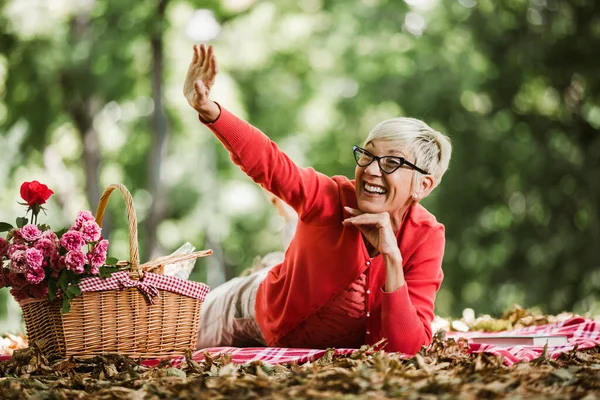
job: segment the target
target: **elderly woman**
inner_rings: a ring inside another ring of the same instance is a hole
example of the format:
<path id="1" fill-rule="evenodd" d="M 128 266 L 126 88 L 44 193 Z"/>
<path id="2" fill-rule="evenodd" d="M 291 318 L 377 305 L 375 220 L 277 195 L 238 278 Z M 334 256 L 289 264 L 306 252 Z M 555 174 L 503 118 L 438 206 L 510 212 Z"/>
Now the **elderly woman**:
<path id="1" fill-rule="evenodd" d="M 365 344 L 375 344 L 385 338 L 385 350 L 414 354 L 432 341 L 431 322 L 434 316 L 434 300 L 443 278 L 441 266 L 445 243 L 444 228 L 419 202 L 435 188 L 448 168 L 451 152 L 450 140 L 421 121 L 410 118 L 395 118 L 381 122 L 370 132 L 362 147 L 353 146 L 356 168 L 354 181 L 342 176 L 327 177 L 311 168 L 300 168 L 263 133 L 208 98 L 217 73 L 217 66 L 212 47 L 195 46 L 184 87 L 184 93 L 190 105 L 197 111 L 199 118 L 215 135 L 229 152 L 232 160 L 253 180 L 292 207 L 298 215 L 297 229 L 282 262 L 247 276 L 233 279 L 212 291 L 203 306 L 197 347 L 258 345 L 315 348 L 338 347 L 355 348 Z"/>

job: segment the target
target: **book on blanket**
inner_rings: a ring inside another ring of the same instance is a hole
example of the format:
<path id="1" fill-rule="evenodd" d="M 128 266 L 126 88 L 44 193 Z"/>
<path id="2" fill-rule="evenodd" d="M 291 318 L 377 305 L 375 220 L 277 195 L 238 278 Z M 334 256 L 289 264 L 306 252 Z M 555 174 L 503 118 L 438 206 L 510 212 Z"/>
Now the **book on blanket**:
<path id="1" fill-rule="evenodd" d="M 500 347 L 523 346 L 523 345 L 534 346 L 543 346 L 547 344 L 548 347 L 557 346 L 568 344 L 568 338 L 564 335 L 520 335 L 516 336 L 504 335 L 490 335 L 488 336 L 483 336 L 471 337 L 472 343 L 494 345 Z"/>

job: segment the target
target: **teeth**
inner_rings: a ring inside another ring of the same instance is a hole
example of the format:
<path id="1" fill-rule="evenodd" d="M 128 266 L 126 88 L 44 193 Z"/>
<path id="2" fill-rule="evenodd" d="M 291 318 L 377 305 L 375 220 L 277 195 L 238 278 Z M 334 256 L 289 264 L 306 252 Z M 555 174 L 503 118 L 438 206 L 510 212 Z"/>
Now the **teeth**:
<path id="1" fill-rule="evenodd" d="M 383 189 L 383 188 L 375 186 L 369 185 L 370 184 L 365 184 L 365 189 L 369 192 L 383 194 L 387 192 Z"/>

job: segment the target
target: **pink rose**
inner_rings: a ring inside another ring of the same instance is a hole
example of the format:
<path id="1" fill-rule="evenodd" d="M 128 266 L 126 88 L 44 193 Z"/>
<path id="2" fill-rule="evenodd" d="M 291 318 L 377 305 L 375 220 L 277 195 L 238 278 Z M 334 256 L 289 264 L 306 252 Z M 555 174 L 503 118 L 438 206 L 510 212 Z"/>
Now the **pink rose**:
<path id="1" fill-rule="evenodd" d="M 99 240 L 101 236 L 101 229 L 97 223 L 93 220 L 91 221 L 85 221 L 81 228 L 81 232 L 85 241 L 88 242 L 95 242 Z"/>
<path id="2" fill-rule="evenodd" d="M 49 240 L 54 243 L 56 243 L 58 242 L 58 238 L 56 234 L 56 233 L 49 229 L 47 230 L 42 232 L 41 237 L 41 239 L 45 239 Z"/>
<path id="3" fill-rule="evenodd" d="M 90 270 L 90 274 L 94 275 L 98 275 L 99 273 L 99 268 L 95 266 L 91 266 Z"/>
<path id="4" fill-rule="evenodd" d="M 27 293 L 22 289 L 24 288 L 19 288 L 13 287 L 10 291 L 11 295 L 13 296 L 16 301 L 20 301 L 25 299 L 28 297 Z"/>
<path id="5" fill-rule="evenodd" d="M 13 244 L 11 245 L 10 245 L 7 253 L 9 258 L 12 258 L 15 253 L 19 251 L 25 251 L 29 248 L 25 245 L 21 244 Z"/>
<path id="6" fill-rule="evenodd" d="M 94 247 L 94 252 L 99 253 L 97 254 L 105 253 L 103 254 L 107 253 L 109 243 L 108 240 L 102 239 L 104 240 L 100 240 Z"/>
<path id="7" fill-rule="evenodd" d="M 82 234 L 78 231 L 70 230 L 64 234 L 60 240 L 60 244 L 66 249 L 70 252 L 71 251 L 81 251 L 81 249 L 85 244 L 85 242 Z"/>
<path id="8" fill-rule="evenodd" d="M 27 264 L 29 265 L 30 269 L 33 268 L 41 268 L 43 261 L 43 257 L 44 259 L 43 253 L 39 250 L 35 248 L 29 248 L 26 252 L 26 256 Z"/>
<path id="9" fill-rule="evenodd" d="M 8 241 L 4 238 L 1 238 L 0 236 L 0 258 L 4 257 L 7 253 L 10 245 Z"/>
<path id="10" fill-rule="evenodd" d="M 99 267 L 103 266 L 106 261 L 108 245 L 108 241 L 103 239 L 98 242 L 93 248 L 92 252 L 88 253 L 88 261 L 91 266 L 95 267 Z"/>
<path id="11" fill-rule="evenodd" d="M 14 273 L 22 273 L 26 271 L 28 267 L 27 259 L 26 255 L 26 251 L 22 250 L 19 250 L 14 252 L 10 258 L 11 259 L 10 266 L 10 271 Z"/>
<path id="12" fill-rule="evenodd" d="M 106 260 L 106 253 L 97 253 L 94 251 L 90 253 L 88 253 L 88 262 L 92 267 L 96 267 L 97 268 L 103 266 Z"/>
<path id="13" fill-rule="evenodd" d="M 48 287 L 46 283 L 38 283 L 40 284 L 28 285 L 26 289 L 30 297 L 37 298 L 41 298 L 45 297 L 48 293 Z"/>
<path id="14" fill-rule="evenodd" d="M 42 267 L 30 267 L 26 274 L 27 281 L 32 284 L 37 284 L 41 282 L 45 277 L 45 273 Z"/>
<path id="15" fill-rule="evenodd" d="M 76 219 L 75 223 L 72 228 L 73 229 L 78 230 L 82 228 L 85 222 L 94 221 L 95 223 L 95 219 L 91 212 L 87 211 L 80 211 L 77 216 Z"/>
<path id="16" fill-rule="evenodd" d="M 50 264 L 50 268 L 55 271 L 60 271 L 66 268 L 65 257 L 60 255 L 58 251 L 57 251 L 51 255 Z"/>
<path id="17" fill-rule="evenodd" d="M 38 229 L 36 225 L 31 224 L 27 224 L 20 229 L 19 233 L 22 238 L 27 241 L 32 242 L 36 241 L 36 240 L 40 239 L 42 232 Z"/>
<path id="18" fill-rule="evenodd" d="M 49 239 L 43 237 L 35 244 L 35 248 L 41 251 L 44 257 L 51 257 L 56 250 L 56 246 L 54 242 Z"/>
<path id="19" fill-rule="evenodd" d="M 20 229 L 19 231 L 18 229 L 14 231 L 14 235 L 12 239 L 13 246 L 14 245 L 25 245 L 25 241 L 20 235 Z"/>
<path id="20" fill-rule="evenodd" d="M 24 287 L 28 285 L 27 276 L 26 278 L 25 274 L 19 273 L 15 273 L 11 272 L 8 276 L 10 283 L 13 288 L 21 289 Z"/>
<path id="21" fill-rule="evenodd" d="M 84 253 L 80 251 L 69 251 L 65 257 L 66 268 L 78 274 L 82 274 L 85 269 L 85 264 L 86 258 Z"/>
<path id="22" fill-rule="evenodd" d="M 10 284 L 10 282 L 7 274 L 0 272 L 0 288 L 8 287 Z"/>

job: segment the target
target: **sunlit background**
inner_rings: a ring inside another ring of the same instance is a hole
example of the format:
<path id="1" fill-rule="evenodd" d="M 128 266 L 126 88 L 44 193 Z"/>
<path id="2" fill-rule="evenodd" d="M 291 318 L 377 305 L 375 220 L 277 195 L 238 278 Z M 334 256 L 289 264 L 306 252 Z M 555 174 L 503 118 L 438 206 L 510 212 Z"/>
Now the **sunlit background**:
<path id="1" fill-rule="evenodd" d="M 213 43 L 220 68 L 212 98 L 266 132 L 301 166 L 312 166 L 325 174 L 353 176 L 352 144 L 361 144 L 370 129 L 381 120 L 401 115 L 421 118 L 452 138 L 455 149 L 451 166 L 440 187 L 423 203 L 446 227 L 445 279 L 436 301 L 436 314 L 457 317 L 465 307 L 495 315 L 516 303 L 551 313 L 567 310 L 592 315 L 599 315 L 600 261 L 596 247 L 600 240 L 600 78 L 596 53 L 600 46 L 600 6 L 592 0 L 463 0 L 349 1 L 155 0 L 9 0 L 0 4 L 0 152 L 0 221 L 12 221 L 25 212 L 18 203 L 20 182 L 37 179 L 55 190 L 42 219 L 56 229 L 71 224 L 78 210 L 95 208 L 104 186 L 123 182 L 133 194 L 138 218 L 142 261 L 171 252 L 185 242 L 215 250 L 215 256 L 198 261 L 192 278 L 215 286 L 253 264 L 256 257 L 280 249 L 282 221 L 259 188 L 232 164 L 225 150 L 199 122 L 181 94 L 193 43 Z M 125 208 L 115 193 L 104 225 L 112 256 L 129 259 Z M 22 330 L 19 310 L 6 289 L 0 289 L 0 326 L 9 332 Z"/>

